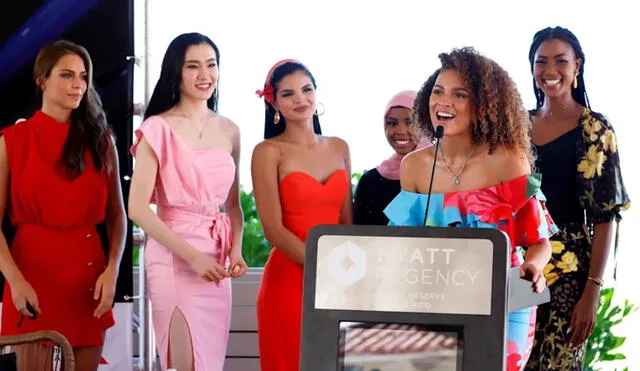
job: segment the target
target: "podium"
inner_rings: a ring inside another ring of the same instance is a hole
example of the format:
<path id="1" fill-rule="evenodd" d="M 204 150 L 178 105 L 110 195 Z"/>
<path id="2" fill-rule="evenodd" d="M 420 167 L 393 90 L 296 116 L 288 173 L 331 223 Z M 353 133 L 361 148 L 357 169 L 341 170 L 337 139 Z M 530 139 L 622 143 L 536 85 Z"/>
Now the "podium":
<path id="1" fill-rule="evenodd" d="M 534 293 L 529 282 L 519 278 L 519 269 L 509 269 L 510 250 L 508 237 L 503 232 L 492 229 L 366 226 L 316 226 L 307 236 L 303 305 L 300 371 L 392 371 L 411 370 L 450 371 L 505 370 L 507 317 L 510 311 L 537 305 L 549 301 L 548 288 L 541 294 Z"/>

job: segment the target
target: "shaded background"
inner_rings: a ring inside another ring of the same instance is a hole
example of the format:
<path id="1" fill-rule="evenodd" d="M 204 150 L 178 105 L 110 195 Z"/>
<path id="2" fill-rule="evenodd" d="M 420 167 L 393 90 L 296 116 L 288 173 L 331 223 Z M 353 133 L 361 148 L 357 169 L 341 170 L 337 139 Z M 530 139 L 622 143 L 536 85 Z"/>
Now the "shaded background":
<path id="1" fill-rule="evenodd" d="M 129 185 L 128 180 L 132 171 L 132 160 L 127 151 L 132 142 L 134 40 L 133 29 L 133 0 L 51 0 L 47 1 L 21 0 L 11 2 L 10 7 L 0 13 L 0 127 L 11 125 L 18 119 L 30 117 L 41 106 L 35 95 L 36 88 L 32 76 L 33 63 L 40 48 L 54 40 L 65 39 L 84 46 L 90 54 L 93 62 L 95 86 L 101 97 L 108 120 L 116 135 L 120 164 L 121 181 L 125 203 L 128 197 Z M 123 303 L 125 296 L 132 296 L 132 223 L 128 220 L 126 246 L 120 269 L 115 300 Z M 10 239 L 12 233 L 9 222 L 6 217 L 2 227 Z M 105 225 L 100 225 L 99 230 L 105 243 Z"/>

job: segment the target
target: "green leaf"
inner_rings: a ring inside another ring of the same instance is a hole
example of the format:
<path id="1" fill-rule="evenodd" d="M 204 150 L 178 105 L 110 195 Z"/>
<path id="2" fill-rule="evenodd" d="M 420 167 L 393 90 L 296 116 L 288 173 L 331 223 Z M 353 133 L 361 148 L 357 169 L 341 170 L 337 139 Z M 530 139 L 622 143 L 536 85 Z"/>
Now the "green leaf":
<path id="1" fill-rule="evenodd" d="M 140 248 L 136 246 L 135 245 L 132 249 L 132 260 L 133 264 L 131 264 L 135 267 L 138 267 L 139 265 L 139 258 Z"/>
<path id="2" fill-rule="evenodd" d="M 607 361 L 623 360 L 626 359 L 626 356 L 622 354 L 618 353 L 614 354 L 605 354 L 602 358 L 602 360 Z"/>
<path id="3" fill-rule="evenodd" d="M 596 323 L 591 335 L 588 340 L 586 350 L 584 368 L 586 370 L 594 370 L 596 365 L 603 366 L 603 362 L 616 361 L 627 359 L 625 355 L 621 353 L 613 353 L 613 350 L 617 349 L 625 343 L 627 337 L 617 336 L 614 334 L 615 326 L 621 323 L 636 307 L 631 304 L 626 299 L 623 306 L 613 305 L 614 288 L 610 287 L 602 290 L 597 313 Z M 610 369 L 612 368 L 604 366 L 605 369 Z"/>

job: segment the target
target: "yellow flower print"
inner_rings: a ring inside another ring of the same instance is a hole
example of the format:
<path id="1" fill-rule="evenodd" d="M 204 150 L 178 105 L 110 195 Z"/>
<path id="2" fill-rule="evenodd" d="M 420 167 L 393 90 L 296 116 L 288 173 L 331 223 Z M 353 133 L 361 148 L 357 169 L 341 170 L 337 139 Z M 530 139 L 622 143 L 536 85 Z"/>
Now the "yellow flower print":
<path id="1" fill-rule="evenodd" d="M 609 129 L 608 128 L 600 138 L 601 142 L 602 142 L 604 151 L 609 151 L 614 154 L 617 150 L 617 144 L 616 137 L 613 131 Z"/>
<path id="2" fill-rule="evenodd" d="M 558 329 L 563 329 L 564 326 L 568 324 L 567 320 L 560 318 L 554 318 L 557 320 L 552 324 Z"/>
<path id="3" fill-rule="evenodd" d="M 578 260 L 574 252 L 568 251 L 563 254 L 560 262 L 557 263 L 557 268 L 561 269 L 563 273 L 574 272 L 578 270 Z"/>
<path id="4" fill-rule="evenodd" d="M 589 135 L 589 138 L 591 142 L 596 141 L 599 137 L 597 133 L 602 129 L 602 125 L 599 120 L 596 119 L 591 116 L 589 116 L 584 125 L 584 132 Z"/>
<path id="5" fill-rule="evenodd" d="M 593 178 L 596 174 L 601 177 L 604 162 L 606 161 L 606 157 L 603 151 L 599 151 L 595 145 L 591 145 L 588 150 L 586 154 L 581 161 L 578 166 L 578 171 L 583 173 L 584 178 L 589 179 Z"/>
<path id="6" fill-rule="evenodd" d="M 585 235 L 580 231 L 576 233 L 570 233 L 570 236 L 571 240 L 579 240 L 585 238 Z"/>
<path id="7" fill-rule="evenodd" d="M 614 210 L 614 209 L 616 206 L 615 200 L 611 200 L 608 202 L 602 202 L 602 210 L 609 212 L 610 211 Z"/>
<path id="8" fill-rule="evenodd" d="M 597 201 L 595 201 L 594 190 L 589 190 L 591 191 L 587 191 L 580 197 L 582 202 L 584 202 L 588 204 L 593 204 Z"/>
<path id="9" fill-rule="evenodd" d="M 559 254 L 563 251 L 565 247 L 563 243 L 559 241 L 555 241 L 553 240 L 551 241 L 550 241 L 552 249 L 552 253 L 555 254 Z"/>
<path id="10" fill-rule="evenodd" d="M 591 116 L 589 116 L 584 125 L 584 132 L 589 135 L 589 138 L 592 142 L 597 140 L 598 138 L 598 134 L 596 133 L 602 129 L 602 125 L 600 121 L 596 119 Z"/>
<path id="11" fill-rule="evenodd" d="M 547 285 L 550 286 L 558 279 L 558 274 L 557 272 L 553 272 L 554 268 L 554 266 L 552 263 L 548 263 L 543 270 L 543 274 L 547 281 Z"/>

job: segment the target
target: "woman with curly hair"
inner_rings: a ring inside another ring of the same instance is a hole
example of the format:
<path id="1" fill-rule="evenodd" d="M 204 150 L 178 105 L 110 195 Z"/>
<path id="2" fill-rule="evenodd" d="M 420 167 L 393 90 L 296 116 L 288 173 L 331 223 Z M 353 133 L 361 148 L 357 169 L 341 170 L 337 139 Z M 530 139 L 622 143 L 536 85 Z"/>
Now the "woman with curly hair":
<path id="1" fill-rule="evenodd" d="M 620 221 L 620 212 L 629 206 L 629 200 L 622 179 L 614 129 L 604 115 L 591 111 L 584 82 L 585 55 L 576 36 L 566 28 L 544 28 L 535 34 L 529 53 L 529 58 L 537 104 L 531 115 L 532 124 L 531 137 L 537 151 L 536 165 L 545 180 L 542 189 L 548 197 L 548 209 L 561 230 L 553 237 L 551 262 L 544 269 L 552 295 L 552 301 L 538 308 L 534 348 L 526 369 L 533 370 L 582 370 L 585 356 L 585 344 L 594 326 L 604 272 L 614 228 L 613 221 Z"/>
<path id="2" fill-rule="evenodd" d="M 528 135 L 530 123 L 515 84 L 499 65 L 468 47 L 440 54 L 441 68 L 426 81 L 418 95 L 414 109 L 414 121 L 417 126 L 433 137 L 437 126 L 445 128 L 440 150 L 436 159 L 434 147 L 414 151 L 405 157 L 400 169 L 401 192 L 384 210 L 392 225 L 413 226 L 424 225 L 446 227 L 495 228 L 507 233 L 511 242 L 510 267 L 520 267 L 521 275 L 532 281 L 532 289 L 539 293 L 546 286 L 542 270 L 550 259 L 551 251 L 549 239 L 557 230 L 544 205 L 545 200 L 540 188 L 540 175 L 531 173 L 532 158 Z M 530 329 L 535 323 L 535 308 L 527 308 L 509 314 L 507 362 L 510 370 L 520 370 L 526 363 L 533 339 Z M 428 214 L 425 219 L 425 211 L 430 174 L 434 162 L 433 188 Z M 525 246 L 529 250 L 525 260 L 521 251 Z"/>

